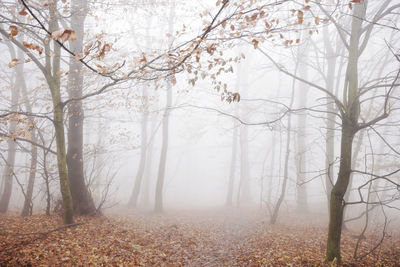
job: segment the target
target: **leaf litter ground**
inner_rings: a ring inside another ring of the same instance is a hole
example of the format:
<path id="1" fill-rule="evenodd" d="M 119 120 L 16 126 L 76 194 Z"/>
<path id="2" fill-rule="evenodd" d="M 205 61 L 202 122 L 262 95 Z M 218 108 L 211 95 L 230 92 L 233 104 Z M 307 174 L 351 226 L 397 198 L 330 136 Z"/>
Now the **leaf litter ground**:
<path id="1" fill-rule="evenodd" d="M 76 217 L 76 224 L 69 227 L 63 227 L 60 216 L 51 216 L 37 215 L 23 218 L 12 215 L 0 215 L 0 266 L 184 266 L 332 266 L 324 261 L 326 234 L 327 230 L 324 221 L 299 223 L 298 217 L 287 218 L 286 223 L 274 226 L 268 225 L 266 213 L 241 213 L 237 211 L 228 211 L 212 212 L 168 212 L 163 215 L 139 213 L 128 215 L 111 215 L 96 217 Z M 356 242 L 355 232 L 344 231 L 342 241 L 343 266 L 400 266 L 400 239 L 398 233 L 389 233 L 381 246 L 362 259 L 353 259 L 353 253 Z M 382 232 L 373 231 L 362 240 L 359 255 L 366 253 L 380 241 Z"/>

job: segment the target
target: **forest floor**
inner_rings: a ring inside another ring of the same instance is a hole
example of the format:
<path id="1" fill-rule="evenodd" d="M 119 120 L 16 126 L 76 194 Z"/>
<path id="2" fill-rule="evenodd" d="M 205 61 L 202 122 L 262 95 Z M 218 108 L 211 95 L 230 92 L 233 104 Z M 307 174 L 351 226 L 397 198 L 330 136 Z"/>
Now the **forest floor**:
<path id="1" fill-rule="evenodd" d="M 0 266 L 37 266 L 41 265 L 52 266 L 333 266 L 337 264 L 324 263 L 324 258 L 327 228 L 325 222 L 310 220 L 301 224 L 297 217 L 287 218 L 283 224 L 272 226 L 268 224 L 266 214 L 246 213 L 227 211 L 221 212 L 213 211 L 211 212 L 168 212 L 162 215 L 139 213 L 123 216 L 111 215 L 95 217 L 79 217 L 75 219 L 77 224 L 64 228 L 60 217 L 39 215 L 24 218 L 14 215 L 0 215 Z M 400 266 L 400 235 L 393 233 L 388 234 L 381 245 L 371 253 L 361 259 L 354 259 L 353 254 L 356 241 L 355 232 L 344 231 L 342 241 L 343 266 Z M 382 228 L 367 235 L 358 251 L 358 256 L 367 253 L 382 239 Z"/>

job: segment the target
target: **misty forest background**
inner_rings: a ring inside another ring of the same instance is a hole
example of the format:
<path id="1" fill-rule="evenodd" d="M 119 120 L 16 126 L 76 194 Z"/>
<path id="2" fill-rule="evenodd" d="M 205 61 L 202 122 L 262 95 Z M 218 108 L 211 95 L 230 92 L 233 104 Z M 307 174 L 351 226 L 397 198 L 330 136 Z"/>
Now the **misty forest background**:
<path id="1" fill-rule="evenodd" d="M 349 265 L 400 266 L 400 175 L 400 120 L 399 112 L 400 38 L 399 3 L 395 0 L 368 1 L 256 0 L 181 1 L 163 0 L 48 0 L 0 1 L 0 265 L 49 265 L 208 266 Z"/>

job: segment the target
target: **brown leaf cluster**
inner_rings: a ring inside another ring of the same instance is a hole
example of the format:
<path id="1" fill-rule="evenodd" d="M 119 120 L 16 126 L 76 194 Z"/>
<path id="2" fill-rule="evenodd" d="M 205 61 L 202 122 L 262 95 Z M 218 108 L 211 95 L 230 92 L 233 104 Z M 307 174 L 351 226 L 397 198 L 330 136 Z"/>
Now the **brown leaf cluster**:
<path id="1" fill-rule="evenodd" d="M 41 265 L 54 266 L 331 266 L 324 259 L 326 235 L 326 228 L 317 224 L 272 226 L 268 224 L 265 217 L 227 212 L 223 213 L 198 212 L 196 213 L 169 213 L 165 215 L 145 214 L 137 214 L 121 217 L 77 217 L 76 221 L 86 223 L 44 234 L 61 225 L 61 218 L 54 216 L 48 217 L 40 215 L 23 218 L 16 216 L 0 216 L 0 266 L 37 266 Z M 344 266 L 400 266 L 400 244 L 398 236 L 388 237 L 379 249 L 360 260 L 354 260 L 351 255 L 356 241 L 350 232 L 344 232 L 342 246 Z M 368 251 L 380 237 L 368 236 L 359 252 Z"/>

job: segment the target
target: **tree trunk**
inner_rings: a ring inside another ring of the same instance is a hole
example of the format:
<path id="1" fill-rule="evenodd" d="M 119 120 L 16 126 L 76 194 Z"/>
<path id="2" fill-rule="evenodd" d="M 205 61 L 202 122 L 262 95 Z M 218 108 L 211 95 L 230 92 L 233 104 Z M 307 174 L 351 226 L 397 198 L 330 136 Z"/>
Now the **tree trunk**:
<path id="1" fill-rule="evenodd" d="M 36 145 L 31 145 L 31 163 L 27 188 L 26 195 L 23 208 L 20 216 L 27 216 L 32 215 L 32 211 L 33 207 L 32 200 L 34 185 L 36 177 L 37 165 L 37 156 L 38 150 Z M 28 112 L 32 114 L 32 107 L 30 102 L 29 102 L 27 89 L 26 86 L 25 78 L 23 74 L 19 75 L 21 82 L 22 98 L 23 96 L 25 106 Z M 37 138 L 36 128 L 33 118 L 28 118 L 33 127 L 31 134 L 31 141 L 36 144 Z"/>
<path id="2" fill-rule="evenodd" d="M 280 207 L 284 199 L 286 191 L 288 176 L 289 162 L 290 154 L 291 132 L 291 113 L 289 113 L 288 116 L 287 136 L 286 137 L 286 147 L 284 167 L 284 175 L 280 195 L 272 213 L 271 219 L 270 220 L 270 224 L 275 224 L 277 220 Z M 292 109 L 293 107 L 294 100 L 295 84 L 295 79 L 293 79 L 291 96 L 290 101 L 289 108 Z M 299 62 L 297 60 L 295 68 L 295 73 L 297 73 L 298 68 L 298 64 Z"/>
<path id="3" fill-rule="evenodd" d="M 238 132 L 238 126 L 235 122 L 234 125 L 232 136 L 232 147 L 231 158 L 230 171 L 228 185 L 228 190 L 227 194 L 226 203 L 225 205 L 228 207 L 232 207 L 233 203 L 233 194 L 235 175 L 236 164 L 237 152 Z"/>
<path id="4" fill-rule="evenodd" d="M 83 152 L 83 132 L 84 112 L 81 100 L 70 102 L 68 106 L 68 143 L 67 160 L 68 172 L 70 181 L 71 191 L 74 207 L 74 213 L 79 214 L 92 215 L 96 213 L 94 202 L 85 182 Z M 84 28 L 84 23 L 87 11 L 87 0 L 73 0 L 71 3 L 71 11 L 72 15 L 71 22 L 71 27 L 76 33 L 77 39 L 70 42 L 71 50 L 75 53 L 82 53 L 83 48 Z M 83 83 L 82 64 L 70 55 L 68 85 L 69 98 L 80 98 L 82 95 Z"/>
<path id="5" fill-rule="evenodd" d="M 153 138 L 156 133 L 156 126 L 157 122 L 156 117 L 154 117 L 150 120 L 151 122 L 150 130 L 151 136 L 147 149 L 147 153 L 145 170 L 144 175 L 145 180 L 144 181 L 142 193 L 142 203 L 144 207 L 146 207 L 150 206 L 150 190 L 152 174 L 153 168 L 152 169 L 153 157 L 153 148 L 154 142 Z"/>
<path id="6" fill-rule="evenodd" d="M 36 145 L 32 145 L 31 150 L 31 162 L 29 174 L 28 185 L 24 202 L 24 205 L 21 214 L 21 216 L 28 216 L 32 215 L 32 211 L 33 207 L 32 202 L 32 198 L 33 192 L 36 173 L 37 161 L 37 147 Z M 31 134 L 31 141 L 35 143 L 37 142 L 36 134 L 36 130 L 33 130 Z"/>
<path id="7" fill-rule="evenodd" d="M 237 206 L 249 204 L 251 200 L 250 193 L 250 180 L 249 157 L 249 148 L 248 133 L 248 129 L 247 125 L 241 124 L 239 130 L 240 154 L 240 172 L 239 187 L 237 199 Z M 237 84 L 238 90 L 243 98 L 247 97 L 248 76 L 245 63 L 244 61 L 238 68 L 238 79 Z M 247 117 L 247 112 L 246 107 L 244 102 L 240 102 L 239 105 L 241 116 L 243 118 Z M 243 88 L 245 90 L 239 90 L 239 88 Z"/>
<path id="8" fill-rule="evenodd" d="M 297 128 L 298 126 L 297 137 L 297 158 L 296 162 L 297 172 L 297 187 L 296 185 L 297 193 L 297 197 L 296 201 L 297 207 L 297 212 L 304 213 L 308 212 L 307 192 L 306 173 L 306 146 L 305 142 L 306 138 L 306 125 L 307 115 L 305 112 L 298 115 Z M 307 59 L 308 51 L 308 47 L 299 46 L 298 51 L 298 59 L 300 66 L 299 71 L 300 77 L 307 81 L 308 78 L 308 68 L 306 64 L 303 64 L 303 61 Z M 307 104 L 307 96 L 309 87 L 304 83 L 300 83 L 298 91 L 299 93 L 299 108 L 306 108 Z"/>
<path id="9" fill-rule="evenodd" d="M 275 224 L 277 220 L 280 207 L 284 199 L 286 191 L 287 185 L 289 164 L 290 152 L 290 138 L 291 132 L 290 134 L 291 128 L 291 116 L 289 113 L 288 118 L 287 138 L 286 143 L 286 151 L 285 158 L 284 175 L 280 195 L 276 204 L 273 211 L 270 222 L 271 224 Z"/>
<path id="10" fill-rule="evenodd" d="M 332 190 L 330 200 L 329 225 L 326 256 L 326 260 L 331 261 L 336 258 L 339 263 L 341 261 L 340 244 L 343 218 L 344 202 L 343 197 L 347 190 L 350 178 L 352 165 L 352 145 L 354 137 L 358 130 L 358 119 L 360 110 L 358 80 L 358 71 L 359 43 L 361 32 L 362 19 L 365 15 L 365 3 L 355 3 L 353 9 L 353 13 L 351 29 L 351 34 L 349 48 L 349 54 L 345 80 L 344 95 L 344 105 L 345 109 L 342 118 L 341 145 L 339 171 L 337 180 Z"/>
<path id="11" fill-rule="evenodd" d="M 241 125 L 239 133 L 240 145 L 240 178 L 239 185 L 240 189 L 238 192 L 238 201 L 237 205 L 239 206 L 243 204 L 248 204 L 250 201 L 250 186 L 249 182 L 250 176 L 249 170 L 248 147 L 249 147 L 248 142 L 248 129 L 246 125 Z"/>
<path id="12" fill-rule="evenodd" d="M 159 165 L 157 181 L 156 186 L 155 200 L 155 204 L 154 211 L 158 213 L 163 212 L 163 189 L 165 176 L 165 172 L 167 157 L 169 138 L 169 120 L 170 110 L 172 103 L 172 85 L 170 81 L 167 81 L 166 99 L 167 99 L 165 112 L 164 113 L 162 125 L 162 145 Z M 169 23 L 169 33 L 172 34 L 174 30 L 173 20 L 175 16 L 175 1 L 169 1 L 170 6 Z M 171 46 L 173 41 L 171 36 L 169 39 L 169 46 Z"/>
<path id="13" fill-rule="evenodd" d="M 351 172 L 352 152 L 352 144 L 355 132 L 354 122 L 348 118 L 344 118 L 342 125 L 341 150 L 339 172 L 337 181 L 334 186 L 330 198 L 329 227 L 328 236 L 326 258 L 329 261 L 336 259 L 341 262 L 340 247 L 341 234 L 342 228 L 344 203 L 343 202 L 343 198 L 348 186 Z"/>
<path id="14" fill-rule="evenodd" d="M 11 196 L 14 176 L 14 168 L 16 152 L 16 144 L 12 137 L 7 140 L 7 159 L 5 163 L 6 165 L 3 174 L 4 185 L 2 194 L 0 200 L 0 213 L 6 213 L 8 209 Z M 11 103 L 10 112 L 16 112 L 18 108 L 18 104 L 21 84 L 20 76 L 23 71 L 23 63 L 17 65 L 15 78 L 14 85 L 11 90 Z M 15 133 L 17 125 L 17 117 L 11 117 L 9 127 L 9 133 L 11 136 Z M 15 58 L 15 50 L 10 47 L 10 53 L 12 58 Z M 18 53 L 19 58 L 23 58 L 22 53 Z"/>
<path id="15" fill-rule="evenodd" d="M 140 160 L 135 182 L 133 190 L 130 198 L 128 204 L 129 208 L 135 208 L 137 205 L 139 195 L 142 183 L 143 176 L 145 168 L 147 153 L 147 135 L 148 113 L 148 97 L 145 86 L 143 88 L 143 105 L 145 105 L 143 110 L 143 114 L 141 126 L 141 137 Z"/>
<path id="16" fill-rule="evenodd" d="M 67 168 L 66 151 L 63 114 L 64 116 L 60 87 L 60 77 L 59 73 L 60 71 L 61 49 L 59 45 L 53 40 L 54 48 L 54 55 L 51 67 L 51 57 L 49 44 L 46 44 L 45 48 L 46 54 L 46 59 L 47 81 L 51 92 L 53 104 L 53 113 L 54 117 L 53 121 L 55 132 L 57 152 L 57 161 L 60 183 L 60 187 L 63 203 L 63 218 L 64 224 L 73 224 L 73 206 L 68 173 Z M 51 20 L 50 18 L 49 27 L 50 31 L 53 32 L 59 29 L 57 20 L 57 16 L 55 13 L 56 8 L 52 6 L 49 9 Z M 57 1 L 55 1 L 54 5 L 57 5 Z"/>
<path id="17" fill-rule="evenodd" d="M 328 211 L 330 206 L 330 196 L 334 183 L 333 172 L 334 154 L 335 118 L 336 120 L 334 104 L 331 99 L 327 104 L 326 136 L 325 144 L 326 150 L 325 167 L 327 171 L 325 178 L 326 195 L 327 199 Z M 329 37 L 328 27 L 324 27 L 323 31 L 324 45 L 326 49 L 327 64 L 326 83 L 326 87 L 329 92 L 333 93 L 335 73 L 336 67 L 336 60 L 337 58 L 331 44 Z"/>
<path id="18" fill-rule="evenodd" d="M 272 196 L 272 188 L 274 176 L 275 164 L 275 152 L 276 148 L 275 143 L 275 134 L 273 131 L 272 136 L 272 149 L 270 167 L 270 175 L 268 183 L 268 190 L 267 201 L 268 205 L 270 205 Z"/>
<path id="19" fill-rule="evenodd" d="M 154 211 L 158 213 L 163 212 L 163 188 L 165 176 L 165 172 L 167 156 L 169 139 L 169 119 L 170 109 L 172 102 L 172 87 L 169 81 L 166 92 L 167 94 L 167 101 L 166 108 L 163 119 L 162 128 L 162 145 L 159 165 L 158 176 L 156 186 L 155 202 L 155 206 Z"/>

